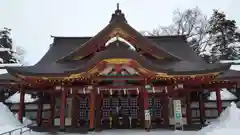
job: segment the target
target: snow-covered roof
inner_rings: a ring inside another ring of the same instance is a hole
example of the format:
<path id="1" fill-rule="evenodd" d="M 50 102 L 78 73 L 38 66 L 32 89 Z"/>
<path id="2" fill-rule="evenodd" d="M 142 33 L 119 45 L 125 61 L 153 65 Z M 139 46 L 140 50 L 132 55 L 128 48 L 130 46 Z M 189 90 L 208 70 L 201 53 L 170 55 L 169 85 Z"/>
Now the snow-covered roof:
<path id="1" fill-rule="evenodd" d="M 14 94 L 4 101 L 7 103 L 20 103 L 20 93 L 18 92 Z M 38 100 L 38 98 L 34 98 L 29 94 L 25 94 L 24 101 L 26 103 L 30 103 L 34 102 Z"/>
<path id="2" fill-rule="evenodd" d="M 3 74 L 8 73 L 6 69 L 0 69 L 0 74 Z"/>
<path id="3" fill-rule="evenodd" d="M 237 63 L 235 64 L 239 63 L 240 65 L 240 59 L 238 60 L 221 60 L 220 63 Z"/>
<path id="4" fill-rule="evenodd" d="M 10 48 L 2 48 L 4 47 L 0 48 L 0 52 L 8 51 L 12 51 L 11 50 Z"/>
<path id="5" fill-rule="evenodd" d="M 230 69 L 233 70 L 240 71 L 240 65 L 231 65 Z"/>
<path id="6" fill-rule="evenodd" d="M 235 95 L 228 91 L 227 89 L 223 88 L 220 93 L 221 97 L 221 100 L 234 100 L 238 99 Z M 210 92 L 210 97 L 209 95 L 208 100 L 216 100 L 217 98 L 216 97 L 216 93 L 214 92 Z"/>
<path id="7" fill-rule="evenodd" d="M 7 67 L 17 67 L 22 66 L 22 64 L 16 63 L 10 63 L 12 64 L 8 63 L 10 64 L 0 64 L 0 74 L 3 74 L 8 73 L 6 69 L 4 68 Z M 0 59 L 1 59 L 1 58 L 0 57 Z"/>
<path id="8" fill-rule="evenodd" d="M 9 63 L 7 64 L 0 64 L 0 68 L 9 67 L 19 67 L 23 65 L 19 63 Z"/>

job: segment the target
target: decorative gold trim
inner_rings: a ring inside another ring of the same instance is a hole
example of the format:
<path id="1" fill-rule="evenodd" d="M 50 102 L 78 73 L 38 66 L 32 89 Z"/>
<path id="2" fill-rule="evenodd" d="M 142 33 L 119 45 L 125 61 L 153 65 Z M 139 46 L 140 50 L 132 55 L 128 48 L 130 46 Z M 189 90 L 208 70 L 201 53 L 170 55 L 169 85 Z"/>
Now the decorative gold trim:
<path id="1" fill-rule="evenodd" d="M 137 61 L 131 59 L 121 58 L 113 58 L 109 59 L 105 59 L 100 62 L 100 63 L 115 64 L 128 64 L 132 63 L 136 64 L 138 71 L 139 71 L 145 74 L 152 74 L 153 76 L 153 78 L 170 78 L 187 77 L 193 78 L 198 77 L 211 76 L 215 76 L 219 74 L 221 72 L 216 72 L 204 74 L 185 75 L 168 75 L 167 73 L 157 72 L 151 71 L 147 69 L 142 67 Z M 96 73 L 100 72 L 100 71 L 96 65 L 95 66 L 86 72 L 83 72 L 75 74 L 71 74 L 70 76 L 60 77 L 47 77 L 43 76 L 39 77 L 35 76 L 29 76 L 29 77 L 37 79 L 48 80 L 54 79 L 59 80 L 79 79 L 82 79 L 87 78 L 91 76 L 96 75 Z M 25 79 L 28 77 L 23 75 L 18 74 L 15 74 L 21 78 Z"/>
<path id="2" fill-rule="evenodd" d="M 108 63 L 109 64 L 127 64 L 131 61 L 133 61 L 131 59 L 119 58 L 116 58 L 112 59 L 104 59 L 103 61 Z"/>

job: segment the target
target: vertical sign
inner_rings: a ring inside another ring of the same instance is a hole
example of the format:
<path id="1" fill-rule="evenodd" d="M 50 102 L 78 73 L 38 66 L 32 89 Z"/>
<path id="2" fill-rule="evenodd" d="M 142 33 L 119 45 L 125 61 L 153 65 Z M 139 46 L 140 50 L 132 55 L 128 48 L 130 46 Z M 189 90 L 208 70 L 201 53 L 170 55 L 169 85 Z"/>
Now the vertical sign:
<path id="1" fill-rule="evenodd" d="M 182 121 L 182 115 L 181 104 L 181 100 L 173 100 L 174 109 L 174 113 L 175 123 L 178 124 L 182 125 L 183 124 Z"/>

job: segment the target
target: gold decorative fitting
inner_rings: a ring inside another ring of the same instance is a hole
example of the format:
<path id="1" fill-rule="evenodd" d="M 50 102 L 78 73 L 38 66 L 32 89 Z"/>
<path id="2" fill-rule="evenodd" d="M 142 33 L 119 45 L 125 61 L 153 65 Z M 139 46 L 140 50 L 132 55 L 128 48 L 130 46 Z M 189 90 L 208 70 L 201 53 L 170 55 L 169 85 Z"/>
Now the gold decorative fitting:
<path id="1" fill-rule="evenodd" d="M 147 69 L 143 67 L 136 61 L 131 59 L 121 58 L 113 58 L 109 59 L 105 59 L 100 62 L 94 66 L 94 67 L 89 70 L 88 71 L 75 74 L 72 74 L 68 76 L 56 77 L 49 77 L 41 76 L 43 77 L 30 76 L 26 76 L 18 74 L 15 74 L 19 77 L 23 79 L 33 79 L 37 81 L 35 82 L 39 82 L 43 80 L 47 80 L 51 82 L 51 78 L 53 82 L 62 81 L 73 81 L 77 79 L 84 80 L 86 80 L 90 78 L 95 76 L 99 76 L 99 72 L 101 71 L 99 68 L 99 66 L 105 66 L 105 64 L 126 64 L 131 66 L 135 68 L 141 74 L 149 75 L 154 78 L 160 80 L 172 80 L 170 79 L 177 80 L 183 80 L 202 79 L 202 81 L 205 77 L 214 79 L 219 73 L 219 72 L 210 73 L 204 74 L 184 75 L 168 75 L 167 73 L 159 72 L 152 71 Z"/>
<path id="2" fill-rule="evenodd" d="M 119 58 L 116 58 L 112 59 L 104 59 L 103 61 L 108 63 L 111 64 L 127 64 L 131 61 L 133 60 L 129 59 Z"/>

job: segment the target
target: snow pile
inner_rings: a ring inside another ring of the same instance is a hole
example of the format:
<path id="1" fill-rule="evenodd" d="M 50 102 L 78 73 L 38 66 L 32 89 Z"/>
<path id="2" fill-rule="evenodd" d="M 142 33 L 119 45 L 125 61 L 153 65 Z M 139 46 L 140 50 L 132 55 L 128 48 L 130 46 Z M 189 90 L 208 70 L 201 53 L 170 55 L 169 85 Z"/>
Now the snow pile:
<path id="1" fill-rule="evenodd" d="M 2 103 L 0 101 L 0 133 L 2 133 L 16 128 L 22 126 L 22 125 L 16 118 L 13 113 L 9 110 L 7 106 L 6 106 Z"/>
<path id="2" fill-rule="evenodd" d="M 224 135 L 231 133 L 235 133 L 240 132 L 240 127 L 239 129 L 240 121 L 240 109 L 237 108 L 236 104 L 232 102 L 230 106 L 222 112 L 219 118 L 214 121 L 213 121 L 206 127 L 199 131 L 200 134 L 213 135 L 217 134 L 219 135 L 223 134 Z"/>
<path id="3" fill-rule="evenodd" d="M 230 92 L 225 88 L 223 88 L 223 90 L 222 88 L 220 92 L 221 98 L 221 100 L 236 100 L 237 98 L 235 95 Z M 209 95 L 208 100 L 216 100 L 216 92 L 210 92 L 210 97 Z"/>
<path id="4" fill-rule="evenodd" d="M 23 117 L 23 121 L 22 124 L 24 125 L 28 125 L 33 123 L 33 121 L 25 117 Z M 16 113 L 15 116 L 18 120 L 18 113 Z"/>
<path id="5" fill-rule="evenodd" d="M 21 126 L 22 124 L 18 121 L 14 115 L 9 109 L 7 106 L 0 102 L 0 127 L 3 126 L 7 125 L 16 126 Z"/>
<path id="6" fill-rule="evenodd" d="M 4 101 L 7 103 L 20 103 L 20 93 L 18 92 L 14 94 Z M 26 103 L 31 103 L 37 101 L 38 98 L 34 98 L 29 94 L 25 94 L 24 101 Z"/>
<path id="7" fill-rule="evenodd" d="M 18 120 L 13 113 L 9 110 L 7 106 L 0 102 L 0 134 L 2 133 L 9 132 L 11 130 L 19 129 L 24 126 L 23 125 L 23 124 L 18 121 Z M 22 130 L 28 132 L 23 133 L 23 135 L 34 135 L 32 134 L 37 135 L 42 135 L 42 133 L 31 132 L 26 131 L 28 130 L 28 128 L 23 128 Z M 29 122 L 31 121 L 26 118 L 24 118 L 23 123 L 25 124 L 29 124 Z M 18 135 L 20 134 L 20 130 L 17 130 L 13 132 L 12 135 Z"/>

